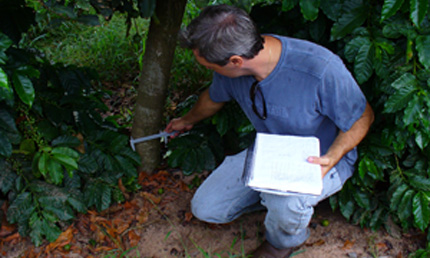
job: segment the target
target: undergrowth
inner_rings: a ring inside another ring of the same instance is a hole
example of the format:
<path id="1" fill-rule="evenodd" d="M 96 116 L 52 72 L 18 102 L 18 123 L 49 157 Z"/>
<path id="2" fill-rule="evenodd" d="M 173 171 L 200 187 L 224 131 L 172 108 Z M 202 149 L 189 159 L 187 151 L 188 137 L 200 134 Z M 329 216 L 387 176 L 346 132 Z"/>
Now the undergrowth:
<path id="1" fill-rule="evenodd" d="M 147 29 L 149 25 L 149 20 L 145 19 L 137 19 L 133 20 L 133 24 L 127 36 L 127 26 L 125 22 L 126 18 L 120 14 L 115 14 L 109 22 L 100 20 L 100 26 L 93 26 L 75 22 L 66 22 L 56 25 L 51 24 L 43 27 L 33 27 L 33 35 L 39 35 L 29 40 L 29 45 L 42 50 L 48 59 L 57 63 L 72 64 L 80 66 L 94 67 L 99 74 L 102 80 L 114 81 L 123 78 L 125 74 L 131 71 L 138 72 L 139 68 L 139 60 L 143 53 L 145 41 L 144 40 Z M 41 30 L 42 34 L 36 32 Z"/>

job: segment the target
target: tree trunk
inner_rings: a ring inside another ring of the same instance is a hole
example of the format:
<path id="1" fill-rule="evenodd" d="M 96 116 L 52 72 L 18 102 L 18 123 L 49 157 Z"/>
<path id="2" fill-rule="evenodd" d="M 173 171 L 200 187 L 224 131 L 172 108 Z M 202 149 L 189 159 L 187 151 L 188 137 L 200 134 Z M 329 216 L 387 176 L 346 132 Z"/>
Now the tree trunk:
<path id="1" fill-rule="evenodd" d="M 156 133 L 162 128 L 162 121 L 171 67 L 173 61 L 174 53 L 177 41 L 177 34 L 181 24 L 187 0 L 158 0 L 156 6 L 155 13 L 151 21 L 147 38 L 139 86 L 132 130 L 132 136 L 134 139 Z M 141 169 L 148 173 L 152 173 L 155 168 L 159 165 L 161 158 L 161 153 L 159 139 L 141 143 L 136 145 L 136 149 L 141 157 L 142 166 Z"/>

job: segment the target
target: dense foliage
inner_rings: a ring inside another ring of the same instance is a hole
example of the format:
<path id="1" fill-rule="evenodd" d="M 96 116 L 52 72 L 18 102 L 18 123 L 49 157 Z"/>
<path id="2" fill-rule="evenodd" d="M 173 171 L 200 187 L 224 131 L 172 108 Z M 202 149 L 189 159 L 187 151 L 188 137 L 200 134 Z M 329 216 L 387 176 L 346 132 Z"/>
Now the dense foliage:
<path id="1" fill-rule="evenodd" d="M 430 199 L 430 112 L 430 41 L 429 2 L 425 0 L 389 0 L 378 2 L 366 0 L 339 0 L 317 1 L 295 0 L 293 1 L 278 1 L 272 4 L 259 4 L 252 7 L 251 14 L 263 33 L 275 33 L 309 40 L 325 46 L 342 57 L 364 92 L 375 112 L 376 119 L 369 134 L 359 147 L 360 157 L 357 167 L 358 172 L 347 183 L 341 193 L 331 198 L 333 208 L 338 207 L 344 216 L 355 223 L 375 229 L 384 224 L 390 232 L 394 231 L 393 221 L 404 229 L 416 228 L 424 232 L 428 232 L 430 217 L 429 203 Z M 200 152 L 192 155 L 190 148 L 172 141 L 171 146 L 173 151 L 170 162 L 171 165 L 180 165 L 197 170 L 214 168 L 213 158 L 205 148 L 210 149 L 210 140 L 206 140 L 209 144 L 199 145 Z M 213 119 L 211 123 L 206 121 L 207 128 L 212 127 L 205 135 L 200 128 L 195 130 L 197 135 L 206 136 L 201 139 L 211 139 L 213 132 L 218 131 L 217 137 L 221 137 L 228 131 L 244 133 L 241 128 L 247 128 L 245 118 L 225 112 Z M 428 255 L 428 251 L 421 251 L 419 255 Z M 194 141 L 197 136 L 191 135 L 190 142 Z M 201 161 L 202 156 L 206 156 L 206 163 Z"/>
<path id="2" fill-rule="evenodd" d="M 124 201 L 123 191 L 134 190 L 138 187 L 136 166 L 140 164 L 140 157 L 128 146 L 128 137 L 99 114 L 107 109 L 101 99 L 106 93 L 98 86 L 96 74 L 91 69 L 52 63 L 38 50 L 27 47 L 21 40 L 21 36 L 34 21 L 34 10 L 25 7 L 25 1 L 1 1 L 0 6 L 1 25 L 6 24 L 0 32 L 0 191 L 0 202 L 8 201 L 7 217 L 8 223 L 17 223 L 19 232 L 23 236 L 29 235 L 35 244 L 39 245 L 44 238 L 50 241 L 56 240 L 64 226 L 72 220 L 77 212 L 85 213 L 89 207 L 104 210 L 114 202 Z"/>

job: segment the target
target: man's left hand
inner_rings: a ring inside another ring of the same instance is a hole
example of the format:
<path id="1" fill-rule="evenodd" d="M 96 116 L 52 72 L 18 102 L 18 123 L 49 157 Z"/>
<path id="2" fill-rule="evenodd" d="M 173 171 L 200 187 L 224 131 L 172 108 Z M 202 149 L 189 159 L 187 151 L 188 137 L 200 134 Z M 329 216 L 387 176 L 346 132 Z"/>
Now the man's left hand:
<path id="1" fill-rule="evenodd" d="M 328 156 L 324 156 L 318 157 L 312 156 L 308 158 L 307 161 L 314 164 L 318 164 L 321 166 L 322 178 L 326 175 L 333 166 L 331 160 Z"/>

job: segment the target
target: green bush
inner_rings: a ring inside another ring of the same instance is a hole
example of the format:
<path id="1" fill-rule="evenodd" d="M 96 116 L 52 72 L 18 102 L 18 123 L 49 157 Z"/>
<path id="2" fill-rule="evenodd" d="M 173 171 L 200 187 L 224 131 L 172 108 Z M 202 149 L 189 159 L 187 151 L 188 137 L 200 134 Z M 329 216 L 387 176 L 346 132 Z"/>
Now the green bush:
<path id="1" fill-rule="evenodd" d="M 70 223 L 77 212 L 84 213 L 90 208 L 94 207 L 99 210 L 107 209 L 111 203 L 124 201 L 124 197 L 118 185 L 119 178 L 130 192 L 138 188 L 136 167 L 140 162 L 140 157 L 128 146 L 128 137 L 120 132 L 113 124 L 108 122 L 100 116 L 100 112 L 107 109 L 100 98 L 105 94 L 98 86 L 96 73 L 92 69 L 60 64 L 53 64 L 35 49 L 25 48 L 19 43 L 21 32 L 25 32 L 32 21 L 28 19 L 26 26 L 17 27 L 18 31 L 4 30 L 0 33 L 0 192 L 0 199 L 8 201 L 7 219 L 9 223 L 17 223 L 20 235 L 25 236 L 29 235 L 37 247 L 45 237 L 49 241 L 56 240 L 65 224 Z M 4 13 L 14 12 L 17 17 L 22 16 L 28 17 L 29 9 L 24 7 L 23 1 L 14 1 L 15 5 L 0 6 L 0 17 L 7 17 Z"/>

